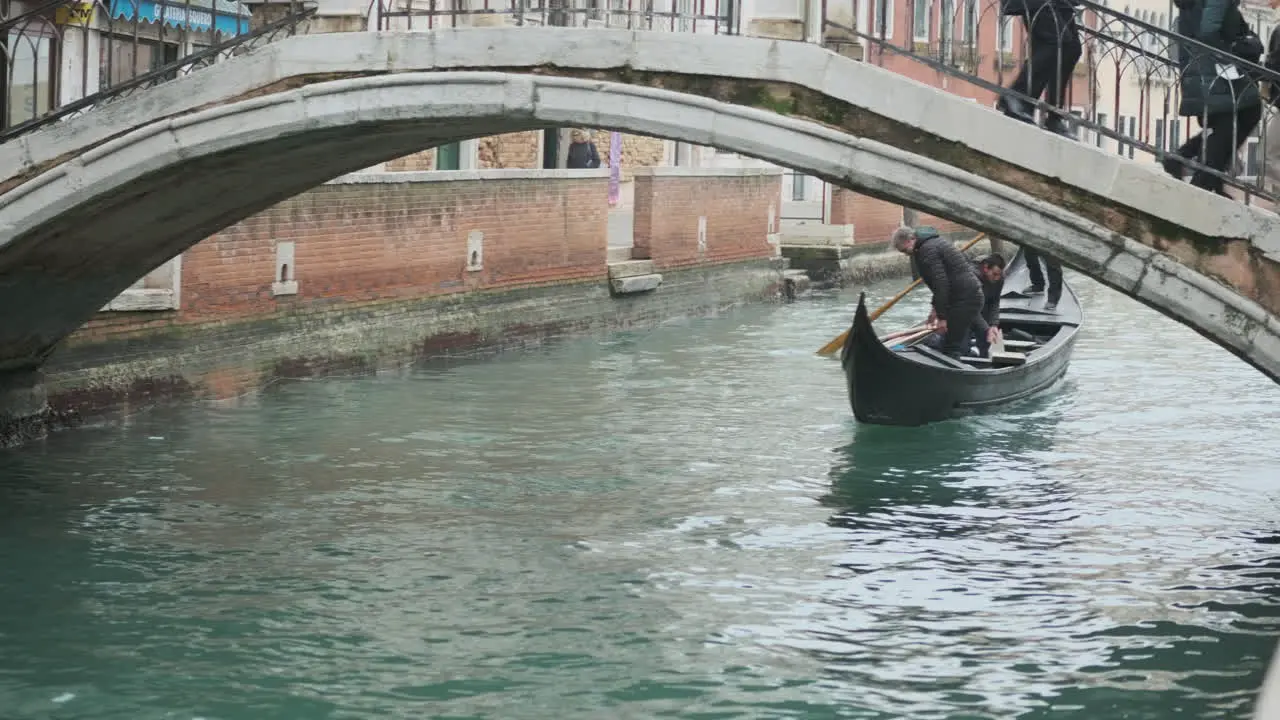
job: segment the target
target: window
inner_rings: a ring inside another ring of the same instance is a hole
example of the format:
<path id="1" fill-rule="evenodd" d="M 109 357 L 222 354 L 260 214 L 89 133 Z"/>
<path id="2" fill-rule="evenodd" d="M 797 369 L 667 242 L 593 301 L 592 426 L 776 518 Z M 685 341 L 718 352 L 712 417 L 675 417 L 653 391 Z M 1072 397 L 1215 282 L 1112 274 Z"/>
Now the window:
<path id="1" fill-rule="evenodd" d="M 1168 143 L 1170 150 L 1180 146 L 1183 140 L 1181 133 L 1181 123 L 1180 119 L 1172 119 L 1168 121 Z"/>
<path id="2" fill-rule="evenodd" d="M 100 89 L 105 89 L 119 85 L 139 76 L 158 69 L 178 59 L 178 45 L 171 43 L 162 43 L 158 41 L 141 38 L 135 39 L 131 37 L 104 34 L 100 43 Z"/>
<path id="3" fill-rule="evenodd" d="M 692 16 L 697 12 L 693 0 L 677 0 L 677 6 L 676 11 L 679 16 L 679 32 L 690 32 L 693 28 L 693 23 Z"/>
<path id="4" fill-rule="evenodd" d="M 792 181 L 792 201 L 801 201 L 805 200 L 806 192 L 806 184 L 807 176 L 797 173 L 793 173 L 791 177 Z"/>
<path id="5" fill-rule="evenodd" d="M 1126 116 L 1122 115 L 1118 115 L 1117 118 L 1116 132 L 1122 136 L 1126 135 L 1125 130 L 1126 120 Z M 1127 144 L 1121 141 L 1117 143 L 1116 149 L 1118 154 L 1122 156 L 1125 154 L 1125 145 Z"/>
<path id="6" fill-rule="evenodd" d="M 859 27 L 866 27 L 868 33 L 874 37 L 888 40 L 893 38 L 894 28 L 894 12 L 895 2 L 883 0 L 872 0 L 872 2 L 858 3 L 859 12 L 858 21 Z M 870 17 L 866 16 L 868 8 L 870 9 Z"/>
<path id="7" fill-rule="evenodd" d="M 962 30 L 964 43 L 971 46 L 976 42 L 976 38 L 978 22 L 978 11 L 977 0 L 964 0 L 965 7 Z"/>
<path id="8" fill-rule="evenodd" d="M 1014 30 L 1012 22 L 1012 16 L 1005 16 L 1001 18 L 999 45 L 1001 51 L 1005 53 L 1012 53 L 1014 44 L 1013 40 Z"/>
<path id="9" fill-rule="evenodd" d="M 1165 139 L 1165 120 L 1156 120 L 1154 127 L 1154 146 L 1159 150 L 1166 150 Z"/>
<path id="10" fill-rule="evenodd" d="M 930 18 L 932 7 L 932 0 L 910 0 L 913 4 L 913 39 L 917 42 L 929 42 L 929 30 Z"/>
<path id="11" fill-rule="evenodd" d="M 56 46 L 53 27 L 41 20 L 31 20 L 13 29 L 8 34 L 0 51 L 1 86 L 5 88 L 3 125 L 9 126 L 36 119 L 50 112 L 55 106 L 54 64 L 56 60 Z"/>
<path id="12" fill-rule="evenodd" d="M 1247 177 L 1254 178 L 1258 177 L 1261 171 L 1261 166 L 1259 150 L 1259 138 L 1255 135 L 1248 140 L 1245 146 L 1244 168 L 1241 174 Z"/>
<path id="13" fill-rule="evenodd" d="M 461 150 L 460 143 L 456 142 L 436 147 L 435 162 L 435 166 L 436 170 L 460 170 Z"/>
<path id="14" fill-rule="evenodd" d="M 1109 116 L 1105 113 L 1097 113 L 1096 125 L 1105 128 L 1108 126 Z M 1105 136 L 1099 131 L 1096 135 L 1096 147 L 1102 148 Z"/>

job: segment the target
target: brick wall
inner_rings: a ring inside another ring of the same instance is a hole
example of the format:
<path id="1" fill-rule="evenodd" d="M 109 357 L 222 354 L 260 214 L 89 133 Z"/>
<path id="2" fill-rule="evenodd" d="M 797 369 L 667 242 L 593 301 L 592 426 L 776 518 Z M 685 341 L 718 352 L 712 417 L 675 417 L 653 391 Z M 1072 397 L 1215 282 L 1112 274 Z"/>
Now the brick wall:
<path id="1" fill-rule="evenodd" d="M 775 247 L 768 243 L 770 214 L 776 216 L 780 201 L 782 170 L 764 169 L 649 168 L 636 170 L 634 204 L 634 256 L 653 259 L 659 268 L 683 267 L 703 262 L 720 262 L 773 256 Z M 706 218 L 705 251 L 698 250 L 699 218 Z"/>
<path id="2" fill-rule="evenodd" d="M 903 206 L 839 188 L 833 188 L 831 193 L 830 224 L 854 224 L 855 244 L 871 244 L 887 241 L 892 231 L 901 225 L 903 220 Z M 964 232 L 968 229 L 957 223 L 919 211 L 915 224 L 933 226 L 941 233 Z"/>
<path id="3" fill-rule="evenodd" d="M 197 244 L 185 253 L 182 268 L 182 307 L 179 313 L 102 313 L 76 333 L 77 340 L 122 331 L 143 332 L 172 323 L 195 323 L 296 312 L 310 305 L 386 300 L 606 276 L 607 178 L 605 171 L 537 171 L 525 177 L 481 180 L 485 173 L 461 172 L 412 175 L 371 174 L 358 177 L 382 182 L 345 182 L 322 185 L 249 218 Z M 288 275 L 299 283 L 297 295 L 272 296 L 272 284 L 276 279 L 276 242 L 294 241 L 295 262 Z M 468 236 L 473 230 L 483 232 L 483 263 L 480 271 L 466 270 Z"/>
<path id="4" fill-rule="evenodd" d="M 539 136 L 543 132 L 539 130 L 504 134 L 479 139 L 478 166 L 483 169 L 496 168 L 510 169 L 515 168 L 535 169 L 543 166 L 538 152 L 540 144 Z"/>
<path id="5" fill-rule="evenodd" d="M 430 171 L 435 169 L 435 148 L 390 160 L 385 164 L 386 170 L 395 172 L 416 171 Z"/>
<path id="6" fill-rule="evenodd" d="M 540 130 L 510 133 L 480 138 L 477 143 L 477 158 L 476 167 L 480 169 L 538 169 L 542 167 Z M 665 156 L 665 143 L 662 139 L 628 134 L 622 134 L 621 166 L 623 179 L 628 180 L 634 168 L 660 166 Z M 434 169 L 434 150 L 428 150 L 388 161 L 386 165 L 387 171 L 426 171 Z M 594 140 L 603 164 L 607 165 L 609 154 L 609 131 L 596 130 Z"/>
<path id="7" fill-rule="evenodd" d="M 656 293 L 611 297 L 607 280 L 608 169 L 580 171 L 498 170 L 411 173 L 359 173 L 311 190 L 238 223 L 190 248 L 183 256 L 179 311 L 101 313 L 64 341 L 45 365 L 51 402 L 62 411 L 90 414 L 134 407 L 168 397 L 230 397 L 258 389 L 275 378 L 397 367 L 406 360 L 481 347 L 506 347 L 584 331 L 646 323 L 777 291 L 779 279 L 766 236 L 770 204 L 778 207 L 779 172 L 708 171 L 706 176 L 689 176 L 689 169 L 667 170 L 673 177 L 648 175 L 647 229 L 664 271 L 664 284 Z M 288 276 L 297 282 L 297 293 L 275 295 L 279 246 L 294 243 Z M 468 235 L 483 232 L 482 268 L 468 271 Z M 707 218 L 707 251 L 698 253 L 698 217 Z"/>

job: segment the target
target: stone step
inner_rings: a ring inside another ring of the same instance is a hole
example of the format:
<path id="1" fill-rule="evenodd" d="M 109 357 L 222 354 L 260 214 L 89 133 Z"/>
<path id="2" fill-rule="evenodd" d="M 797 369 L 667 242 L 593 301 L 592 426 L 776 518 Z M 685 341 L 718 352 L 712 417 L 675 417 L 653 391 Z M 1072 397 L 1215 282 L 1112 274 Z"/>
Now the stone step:
<path id="1" fill-rule="evenodd" d="M 611 290 L 616 295 L 632 294 L 656 290 L 662 284 L 662 274 L 644 274 L 610 279 Z"/>
<path id="2" fill-rule="evenodd" d="M 628 260 L 621 262 L 612 262 L 608 264 L 609 276 L 612 279 L 616 279 L 653 274 L 655 271 L 653 260 Z"/>
<path id="3" fill-rule="evenodd" d="M 611 264 L 616 263 L 625 262 L 632 259 L 632 247 L 609 247 L 607 253 L 607 263 Z"/>

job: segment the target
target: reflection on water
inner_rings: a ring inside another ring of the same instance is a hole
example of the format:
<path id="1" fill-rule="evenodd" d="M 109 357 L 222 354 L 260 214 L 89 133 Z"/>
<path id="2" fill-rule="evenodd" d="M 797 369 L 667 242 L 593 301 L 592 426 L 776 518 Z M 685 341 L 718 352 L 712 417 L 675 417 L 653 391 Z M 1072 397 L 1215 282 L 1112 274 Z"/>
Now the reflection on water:
<path id="1" fill-rule="evenodd" d="M 476 361 L 449 361 L 395 376 L 283 384 L 241 407 L 159 409 L 120 426 L 61 433 L 47 443 L 0 456 L 0 718 L 632 717 L 962 718 L 1245 717 L 1280 629 L 1280 548 L 1273 435 L 1280 391 L 1256 373 L 1193 334 L 1111 293 L 1080 282 L 1090 319 L 1067 379 L 1049 393 L 988 414 L 916 429 L 855 426 L 836 364 L 812 355 L 849 317 L 851 295 L 766 307 Z M 925 297 L 913 296 L 890 315 L 904 327 L 923 314 Z M 872 290 L 881 299 L 899 288 L 888 283 Z"/>

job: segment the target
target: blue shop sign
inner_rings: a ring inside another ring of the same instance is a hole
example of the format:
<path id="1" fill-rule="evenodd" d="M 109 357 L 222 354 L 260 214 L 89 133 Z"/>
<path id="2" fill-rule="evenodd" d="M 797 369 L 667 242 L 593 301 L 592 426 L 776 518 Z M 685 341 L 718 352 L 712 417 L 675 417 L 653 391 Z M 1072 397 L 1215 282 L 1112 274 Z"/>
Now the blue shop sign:
<path id="1" fill-rule="evenodd" d="M 153 23 L 162 21 L 167 25 L 174 27 L 183 27 L 197 31 L 207 31 L 212 28 L 221 33 L 234 35 L 249 31 L 249 17 L 223 10 L 216 13 L 210 7 L 193 4 L 189 6 L 185 4 L 156 2 L 148 0 L 112 0 L 111 7 L 112 18 L 144 21 Z"/>

